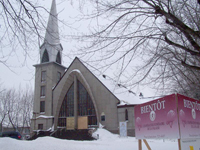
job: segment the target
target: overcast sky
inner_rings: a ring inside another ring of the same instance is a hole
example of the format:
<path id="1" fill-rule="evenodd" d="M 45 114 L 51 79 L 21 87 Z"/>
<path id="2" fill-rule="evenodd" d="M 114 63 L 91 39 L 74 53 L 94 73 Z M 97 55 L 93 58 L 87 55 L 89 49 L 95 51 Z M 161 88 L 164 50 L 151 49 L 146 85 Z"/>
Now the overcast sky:
<path id="1" fill-rule="evenodd" d="M 18 85 L 24 86 L 29 85 L 33 87 L 34 87 L 34 80 L 35 68 L 32 66 L 39 63 L 39 46 L 37 42 L 33 44 L 35 44 L 34 51 L 30 52 L 30 57 L 25 58 L 23 54 L 18 52 L 20 51 L 19 50 L 15 50 L 17 51 L 11 55 L 8 60 L 7 63 L 9 67 L 8 67 L 1 63 L 0 64 L 1 71 L 0 76 L 0 82 L 4 87 L 11 88 L 16 88 L 20 86 Z M 59 21 L 59 26 L 61 26 L 60 30 L 61 42 L 64 50 L 63 53 L 63 64 L 67 66 L 73 60 L 68 58 L 73 58 L 73 56 L 70 56 L 70 51 L 72 50 L 73 46 L 72 47 L 73 44 L 71 40 L 68 40 L 64 38 L 64 36 L 69 35 L 72 29 L 70 26 L 75 26 L 72 22 L 75 15 L 78 15 L 78 11 L 72 7 L 72 5 L 68 2 L 70 1 L 57 0 L 57 11 L 59 12 L 59 16 L 58 16 L 60 20 L 65 21 L 69 26 L 66 26 L 60 22 Z M 52 1 L 50 0 L 42 0 L 44 1 L 40 1 L 40 2 L 43 6 L 49 10 L 50 10 L 51 5 Z M 48 15 L 46 12 L 46 16 L 44 16 L 45 20 L 48 21 Z M 5 47 L 4 49 L 8 50 L 11 48 L 9 47 Z"/>
<path id="2" fill-rule="evenodd" d="M 88 26 L 90 26 L 96 23 L 95 20 L 92 22 L 90 21 L 79 20 L 81 14 L 79 4 L 76 4 L 76 2 L 67 0 L 56 0 L 57 6 L 58 17 L 60 21 L 59 24 L 59 29 L 61 41 L 61 43 L 63 47 L 63 62 L 62 62 L 64 66 L 68 66 L 76 56 L 75 54 L 78 50 L 78 48 L 84 43 L 78 43 L 75 40 L 71 39 L 69 35 L 73 34 L 75 35 L 79 34 L 83 32 L 85 33 L 89 30 Z M 19 53 L 18 54 L 18 50 L 13 54 L 9 58 L 8 63 L 10 67 L 9 68 L 4 65 L 0 63 L 1 72 L 0 77 L 0 83 L 2 83 L 3 87 L 10 88 L 17 88 L 20 86 L 24 87 L 28 85 L 34 88 L 34 82 L 35 68 L 32 66 L 37 63 L 38 65 L 40 56 L 39 55 L 39 46 L 37 42 L 33 44 L 34 45 L 35 44 L 34 51 L 30 52 L 30 56 L 25 59 L 23 54 Z M 140 89 L 136 89 L 135 93 L 136 92 L 140 93 L 138 92 L 142 91 L 145 96 L 152 96 L 157 95 L 151 91 L 152 90 L 147 87 L 143 87 Z M 52 1 L 50 0 L 44 0 L 42 1 L 38 1 L 48 10 L 50 10 L 51 5 Z M 88 11 L 94 6 L 87 5 L 88 6 L 84 8 Z M 47 12 L 45 16 L 44 14 L 44 19 L 48 22 L 48 16 Z"/>

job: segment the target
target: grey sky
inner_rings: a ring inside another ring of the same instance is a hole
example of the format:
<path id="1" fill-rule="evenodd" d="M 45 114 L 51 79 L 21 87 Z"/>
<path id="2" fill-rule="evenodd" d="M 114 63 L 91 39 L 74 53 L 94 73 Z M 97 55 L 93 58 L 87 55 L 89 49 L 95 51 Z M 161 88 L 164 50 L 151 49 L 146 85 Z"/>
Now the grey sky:
<path id="1" fill-rule="evenodd" d="M 94 25 L 98 23 L 99 20 L 94 20 L 93 22 L 81 20 L 79 20 L 79 18 L 81 14 L 79 8 L 79 4 L 76 4 L 76 2 L 71 3 L 70 1 L 62 0 L 56 0 L 57 5 L 58 17 L 60 21 L 59 24 L 59 28 L 61 43 L 63 47 L 63 62 L 62 62 L 64 66 L 68 66 L 71 63 L 75 56 L 74 54 L 83 43 L 77 43 L 77 41 L 72 40 L 68 35 L 74 34 L 76 35 L 81 33 L 82 32 L 86 33 L 89 29 L 88 26 Z M 8 64 L 10 67 L 10 69 L 4 65 L 0 63 L 1 72 L 0 76 L 0 80 L 3 86 L 7 88 L 18 88 L 20 84 L 24 88 L 27 84 L 34 88 L 34 81 L 35 69 L 32 65 L 39 63 L 39 46 L 36 41 L 34 49 L 36 49 L 30 53 L 30 57 L 28 57 L 24 62 L 24 57 L 23 53 L 18 53 L 18 50 L 9 57 Z M 138 89 L 134 89 L 137 91 L 134 92 L 138 92 L 142 91 L 143 92 L 145 96 L 152 96 L 152 92 L 148 87 L 144 88 L 145 87 Z M 52 0 L 44 0 L 39 2 L 48 10 L 50 10 Z M 48 19 L 48 15 L 46 12 L 46 16 L 43 16 L 47 23 Z M 87 11 L 93 7 L 89 6 L 88 6 L 84 8 L 88 10 Z M 45 36 L 45 32 L 44 35 L 41 36 Z"/>

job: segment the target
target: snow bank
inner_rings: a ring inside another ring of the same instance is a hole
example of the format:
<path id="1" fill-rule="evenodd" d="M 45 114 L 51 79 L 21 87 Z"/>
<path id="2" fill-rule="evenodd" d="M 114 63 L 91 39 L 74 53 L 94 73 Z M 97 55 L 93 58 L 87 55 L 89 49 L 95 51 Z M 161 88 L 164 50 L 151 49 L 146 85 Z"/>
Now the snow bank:
<path id="1" fill-rule="evenodd" d="M 138 144 L 137 140 L 133 137 L 122 138 L 118 136 L 120 135 L 110 133 L 110 132 L 104 129 L 99 129 L 92 135 L 97 137 L 97 133 L 99 135 L 99 139 L 94 141 L 78 141 L 68 140 L 58 139 L 51 137 L 42 137 L 32 141 L 25 141 L 8 138 L 0 138 L 0 142 L 1 150 L 95 150 L 124 150 L 122 149 L 131 150 L 138 150 Z M 178 150 L 178 143 L 175 141 L 152 140 L 151 140 L 149 142 L 148 140 L 150 147 L 154 150 Z M 147 149 L 143 142 L 143 150 L 147 150 Z"/>
<path id="2" fill-rule="evenodd" d="M 104 129 L 99 128 L 98 130 L 97 128 L 97 131 L 93 133 L 93 135 L 92 136 L 97 139 L 100 140 L 114 140 L 118 139 L 119 135 L 117 134 L 113 134 L 108 131 Z"/>

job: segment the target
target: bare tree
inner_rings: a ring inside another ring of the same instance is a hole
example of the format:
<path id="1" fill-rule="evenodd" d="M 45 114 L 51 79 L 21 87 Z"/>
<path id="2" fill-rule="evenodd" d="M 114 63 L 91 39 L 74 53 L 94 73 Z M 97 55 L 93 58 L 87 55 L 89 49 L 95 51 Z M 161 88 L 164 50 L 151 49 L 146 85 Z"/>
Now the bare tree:
<path id="1" fill-rule="evenodd" d="M 186 85 L 191 86 L 193 90 L 197 84 L 199 86 L 200 56 L 200 4 L 199 0 L 121 0 L 117 1 L 101 0 L 94 1 L 90 1 L 97 7 L 89 14 L 85 14 L 86 19 L 87 18 L 97 19 L 97 28 L 92 28 L 92 34 L 84 36 L 86 40 L 92 40 L 92 44 L 81 50 L 83 50 L 80 54 L 88 61 L 93 61 L 104 62 L 104 68 L 108 68 L 113 65 L 117 64 L 118 68 L 118 81 L 120 77 L 125 77 L 124 83 L 130 86 L 134 86 L 140 84 L 149 84 L 153 83 L 156 87 L 162 90 L 171 91 L 187 90 Z M 103 17 L 106 22 L 101 22 Z M 182 88 L 177 87 L 178 83 Z"/>
<path id="2" fill-rule="evenodd" d="M 2 132 L 3 123 L 7 115 L 7 109 L 8 111 L 7 104 L 7 100 L 5 98 L 4 92 L 5 94 L 4 89 L 1 89 L 0 92 L 0 132 Z"/>
<path id="3" fill-rule="evenodd" d="M 190 70 L 186 69 L 184 73 L 180 72 L 179 75 L 179 77 L 175 76 L 174 77 L 174 82 L 173 87 L 174 91 L 179 93 L 182 94 L 186 95 L 190 97 L 192 97 L 196 99 L 200 99 L 200 91 L 199 93 L 200 89 L 200 80 L 199 76 L 200 72 L 198 71 L 193 71 L 192 69 Z"/>
<path id="4" fill-rule="evenodd" d="M 34 41 L 38 40 L 39 43 L 42 38 L 41 33 L 42 31 L 43 33 L 46 25 L 47 24 L 43 25 L 44 21 L 45 23 L 44 13 L 47 12 L 37 1 L 19 0 L 15 1 L 11 0 L 0 0 L 0 46 L 0 63 L 2 63 L 7 66 L 8 66 L 7 62 L 11 56 L 18 56 L 20 52 L 24 55 L 24 60 L 26 60 L 26 58 L 34 48 L 34 44 L 38 44 Z M 20 49 L 23 49 L 22 53 Z"/>
<path id="5" fill-rule="evenodd" d="M 4 122 L 4 126 L 11 127 L 16 130 L 19 130 L 20 127 L 22 129 L 19 131 L 23 131 L 24 128 L 29 127 L 30 127 L 30 121 L 32 116 L 33 102 L 33 92 L 32 90 L 28 85 L 25 90 L 19 87 L 18 90 L 12 89 L 6 89 L 0 93 L 0 119 L 1 126 L 2 128 Z"/>
<path id="6" fill-rule="evenodd" d="M 6 98 L 8 105 L 8 119 L 7 126 L 10 126 L 10 124 L 15 131 L 17 129 L 16 118 L 17 118 L 19 114 L 19 110 L 17 99 L 16 91 L 13 89 L 11 89 L 7 91 L 6 94 L 5 100 Z"/>
<path id="7" fill-rule="evenodd" d="M 22 130 L 23 131 L 26 127 L 30 127 L 32 115 L 33 109 L 34 96 L 33 91 L 29 86 L 27 86 L 22 95 L 20 99 L 21 109 L 20 115 L 20 119 Z"/>

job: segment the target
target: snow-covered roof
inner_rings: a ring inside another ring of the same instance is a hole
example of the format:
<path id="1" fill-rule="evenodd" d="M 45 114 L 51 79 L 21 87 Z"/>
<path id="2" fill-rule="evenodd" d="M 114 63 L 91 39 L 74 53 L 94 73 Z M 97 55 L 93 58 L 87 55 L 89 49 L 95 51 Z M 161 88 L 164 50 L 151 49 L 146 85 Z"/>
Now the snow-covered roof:
<path id="1" fill-rule="evenodd" d="M 13 128 L 13 126 L 9 121 L 5 121 L 5 119 L 2 124 L 3 127 L 6 128 Z M 22 127 L 24 128 L 28 128 L 31 127 L 26 124 L 23 125 L 22 122 L 19 121 L 19 123 L 17 125 L 18 128 Z"/>
<path id="2" fill-rule="evenodd" d="M 41 115 L 37 117 L 36 118 L 36 119 L 40 118 L 44 118 L 49 119 L 54 118 L 54 116 L 51 116 Z"/>
<path id="3" fill-rule="evenodd" d="M 97 78 L 114 94 L 120 101 L 120 104 L 118 105 L 135 105 L 144 103 L 150 101 L 150 99 L 140 99 L 133 91 L 122 85 L 118 83 L 107 75 L 101 73 L 97 70 L 96 70 L 86 63 L 85 63 L 79 59 Z"/>
<path id="4" fill-rule="evenodd" d="M 104 75 L 100 75 L 96 77 L 112 92 L 120 101 L 120 104 L 118 105 L 135 105 L 147 102 L 151 100 L 152 99 L 142 99 L 135 93 L 131 90 L 130 90 L 122 85 L 117 83 L 117 82 L 108 77 Z"/>

